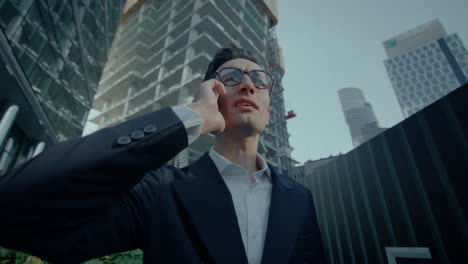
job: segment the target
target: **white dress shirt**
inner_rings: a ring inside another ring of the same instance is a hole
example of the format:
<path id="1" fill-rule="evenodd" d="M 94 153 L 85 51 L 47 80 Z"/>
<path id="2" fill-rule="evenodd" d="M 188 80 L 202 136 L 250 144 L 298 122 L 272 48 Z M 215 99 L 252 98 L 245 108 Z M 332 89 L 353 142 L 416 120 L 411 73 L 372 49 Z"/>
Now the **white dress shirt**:
<path id="1" fill-rule="evenodd" d="M 213 161 L 230 192 L 235 210 L 244 247 L 249 263 L 254 264 L 261 263 L 262 256 L 267 228 L 272 187 L 271 174 L 267 164 L 261 155 L 257 154 L 257 163 L 261 169 L 249 175 L 247 171 L 242 167 L 231 162 L 217 152 L 212 148 L 208 154 Z M 172 107 L 174 111 L 183 122 L 187 132 L 189 144 L 196 140 L 200 134 L 203 122 L 202 118 L 193 110 L 185 106 Z M 255 181 L 251 183 L 250 176 L 252 176 Z"/>

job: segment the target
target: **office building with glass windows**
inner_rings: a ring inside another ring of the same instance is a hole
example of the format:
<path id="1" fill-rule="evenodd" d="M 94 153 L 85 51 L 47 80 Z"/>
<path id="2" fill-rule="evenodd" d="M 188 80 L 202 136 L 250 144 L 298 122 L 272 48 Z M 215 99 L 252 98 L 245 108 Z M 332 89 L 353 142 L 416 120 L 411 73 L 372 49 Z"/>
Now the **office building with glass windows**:
<path id="1" fill-rule="evenodd" d="M 117 28 L 120 22 L 120 17 L 125 2 L 121 0 L 92 1 L 86 0 L 58 1 L 43 1 L 25 0 L 21 1 L 5 0 L 0 2 L 0 77 L 2 81 L 0 96 L 0 176 L 15 166 L 41 152 L 46 146 L 68 138 L 81 136 L 92 102 L 102 72 Z"/>
<path id="2" fill-rule="evenodd" d="M 137 0 L 131 3 L 124 15 L 125 20 L 120 26 L 107 64 L 96 95 L 93 107 L 98 114 L 90 118 L 90 122 L 102 127 L 111 126 L 131 118 L 163 107 L 191 103 L 195 91 L 199 86 L 209 63 L 216 50 L 230 42 L 259 54 L 263 63 L 262 67 L 271 71 L 277 80 L 276 85 L 271 96 L 272 108 L 270 122 L 260 140 L 259 151 L 270 163 L 285 172 L 290 166 L 290 150 L 284 115 L 284 104 L 282 95 L 281 78 L 284 71 L 275 33 L 272 29 L 277 22 L 276 1 L 262 1 L 228 0 L 210 1 L 206 0 L 150 1 Z M 214 136 L 210 134 L 201 137 L 178 155 L 171 163 L 180 167 L 191 164 L 214 144 Z"/>
<path id="3" fill-rule="evenodd" d="M 456 33 L 448 35 L 439 20 L 433 20 L 387 40 L 383 44 L 388 57 L 384 62 L 386 68 L 403 114 L 406 118 L 468 81 L 468 54 L 465 47 Z"/>

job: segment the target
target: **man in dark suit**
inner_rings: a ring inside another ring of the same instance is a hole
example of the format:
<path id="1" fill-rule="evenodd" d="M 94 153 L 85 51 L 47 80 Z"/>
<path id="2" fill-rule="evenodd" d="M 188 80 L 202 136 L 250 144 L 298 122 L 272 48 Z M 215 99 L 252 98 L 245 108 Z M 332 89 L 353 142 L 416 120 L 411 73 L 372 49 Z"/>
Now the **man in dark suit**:
<path id="1" fill-rule="evenodd" d="M 257 153 L 259 137 L 269 120 L 269 95 L 273 86 L 273 77 L 261 69 L 255 56 L 246 50 L 231 45 L 217 51 L 192 104 L 162 109 L 109 128 L 103 129 L 89 136 L 57 144 L 0 180 L 0 245 L 30 253 L 56 263 L 75 263 L 108 254 L 139 248 L 144 251 L 145 263 L 324 263 L 323 249 L 311 193 L 305 188 L 291 179 L 280 175 Z M 218 131 L 214 147 L 193 164 L 181 169 L 164 165 L 198 137 L 212 131 Z"/>

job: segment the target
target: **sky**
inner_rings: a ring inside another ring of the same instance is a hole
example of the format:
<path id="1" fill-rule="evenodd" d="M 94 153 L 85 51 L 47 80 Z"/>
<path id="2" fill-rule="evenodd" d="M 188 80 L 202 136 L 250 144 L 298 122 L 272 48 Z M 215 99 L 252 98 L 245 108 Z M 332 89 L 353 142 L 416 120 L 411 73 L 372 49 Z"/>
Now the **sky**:
<path id="1" fill-rule="evenodd" d="M 278 40 L 283 52 L 286 73 L 283 78 L 284 95 L 286 111 L 293 109 L 298 116 L 288 120 L 289 143 L 294 149 L 291 157 L 302 163 L 308 160 L 314 160 L 348 152 L 353 148 L 350 133 L 343 114 L 337 92 L 342 87 L 356 87 L 362 90 L 367 102 L 371 103 L 380 126 L 385 127 L 392 127 L 404 119 L 383 63 L 386 56 L 382 43 L 388 39 L 438 17 L 448 34 L 457 33 L 467 48 L 468 42 L 468 0 L 393 0 L 389 1 L 371 0 L 326 0 L 321 1 L 301 0 L 278 0 L 279 21 L 276 28 Z"/>

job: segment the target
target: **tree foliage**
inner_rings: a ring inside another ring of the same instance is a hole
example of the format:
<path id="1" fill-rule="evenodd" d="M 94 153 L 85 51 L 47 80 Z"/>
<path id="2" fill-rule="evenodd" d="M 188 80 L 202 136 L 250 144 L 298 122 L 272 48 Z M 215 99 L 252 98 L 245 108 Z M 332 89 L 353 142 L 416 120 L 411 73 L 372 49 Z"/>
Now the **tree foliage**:
<path id="1" fill-rule="evenodd" d="M 132 250 L 134 251 L 129 251 L 102 257 L 84 262 L 84 264 L 143 264 L 143 252 L 140 250 Z M 0 247 L 0 264 L 49 264 L 49 262 L 38 260 L 40 259 L 35 258 L 28 254 L 22 252 L 11 250 L 4 248 Z"/>

